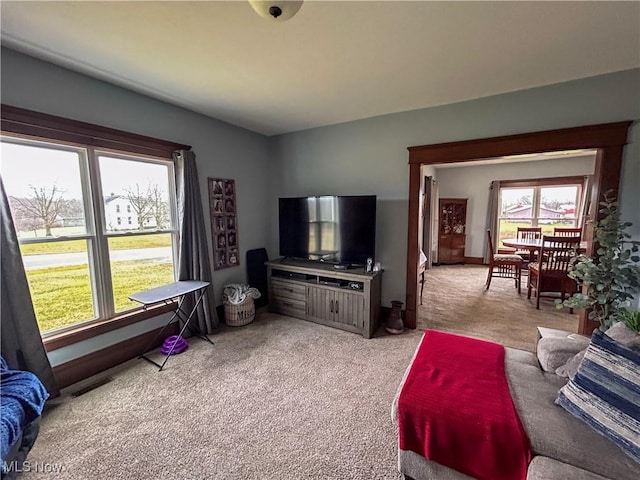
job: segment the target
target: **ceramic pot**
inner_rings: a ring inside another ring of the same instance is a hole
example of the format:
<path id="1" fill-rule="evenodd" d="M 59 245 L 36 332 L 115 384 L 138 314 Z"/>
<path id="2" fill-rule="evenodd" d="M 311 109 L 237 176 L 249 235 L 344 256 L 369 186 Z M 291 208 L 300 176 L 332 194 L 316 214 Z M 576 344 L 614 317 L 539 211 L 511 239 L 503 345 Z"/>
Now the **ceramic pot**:
<path id="1" fill-rule="evenodd" d="M 386 331 L 392 334 L 400 334 L 404 331 L 404 327 L 401 315 L 401 309 L 404 302 L 395 300 L 391 302 L 392 306 L 391 314 L 387 320 L 385 327 Z"/>

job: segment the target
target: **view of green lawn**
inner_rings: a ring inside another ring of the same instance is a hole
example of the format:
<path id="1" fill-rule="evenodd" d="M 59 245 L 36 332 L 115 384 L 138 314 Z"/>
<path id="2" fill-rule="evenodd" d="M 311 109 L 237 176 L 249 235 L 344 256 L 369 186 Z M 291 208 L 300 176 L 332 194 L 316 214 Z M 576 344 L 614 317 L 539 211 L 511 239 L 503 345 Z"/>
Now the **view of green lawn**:
<path id="1" fill-rule="evenodd" d="M 517 230 L 520 226 L 522 228 L 531 227 L 531 224 L 526 222 L 514 222 L 507 220 L 501 220 L 499 226 L 499 233 L 498 237 L 499 241 L 509 238 L 517 238 Z M 550 224 L 544 224 L 538 225 L 541 227 L 543 235 L 552 235 L 555 228 L 570 228 L 575 226 L 573 221 L 566 222 L 561 222 Z M 499 248 L 505 245 L 499 244 Z"/>
<path id="2" fill-rule="evenodd" d="M 41 332 L 45 332 L 93 318 L 92 295 L 88 267 L 85 264 L 26 270 L 37 319 Z M 138 260 L 112 263 L 113 286 L 116 311 L 123 311 L 140 305 L 127 299 L 130 294 L 174 281 L 172 264 Z"/>
<path id="3" fill-rule="evenodd" d="M 26 270 L 37 318 L 42 333 L 94 318 L 93 305 L 89 269 L 86 263 L 40 268 L 31 268 Z M 130 294 L 174 281 L 173 268 L 170 262 L 163 263 L 142 259 L 129 261 L 116 261 L 111 264 L 115 309 L 119 312 L 140 306 L 127 298 Z M 149 248 L 171 247 L 171 234 L 161 233 L 146 235 L 126 235 L 109 237 L 109 250 L 131 250 Z M 44 255 L 82 253 L 87 254 L 87 239 L 76 239 L 34 244 L 21 244 L 22 257 Z M 53 238 L 81 234 L 85 231 L 83 227 L 52 228 Z M 33 232 L 21 232 L 20 239 L 44 238 L 44 229 Z"/>

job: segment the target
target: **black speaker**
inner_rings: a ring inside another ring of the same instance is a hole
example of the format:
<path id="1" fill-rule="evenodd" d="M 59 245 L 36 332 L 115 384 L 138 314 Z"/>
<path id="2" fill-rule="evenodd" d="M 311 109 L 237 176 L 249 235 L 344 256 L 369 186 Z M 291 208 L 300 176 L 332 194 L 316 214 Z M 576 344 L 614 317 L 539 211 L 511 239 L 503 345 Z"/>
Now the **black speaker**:
<path id="1" fill-rule="evenodd" d="M 265 248 L 261 248 L 257 249 L 249 250 L 246 253 L 247 277 L 247 281 L 250 286 L 258 289 L 261 293 L 261 297 L 255 301 L 255 306 L 258 307 L 268 304 L 267 268 L 265 264 L 268 259 L 267 253 Z"/>

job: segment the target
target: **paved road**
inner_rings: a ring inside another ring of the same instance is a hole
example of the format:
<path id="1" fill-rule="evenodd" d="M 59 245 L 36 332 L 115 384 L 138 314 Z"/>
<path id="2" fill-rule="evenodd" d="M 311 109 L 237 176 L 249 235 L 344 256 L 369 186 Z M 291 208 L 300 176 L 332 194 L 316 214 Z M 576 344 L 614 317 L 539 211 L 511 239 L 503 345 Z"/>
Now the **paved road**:
<path id="1" fill-rule="evenodd" d="M 65 253 L 61 254 L 31 255 L 23 257 L 26 270 L 69 265 L 86 264 L 88 260 L 87 253 Z M 172 251 L 171 247 L 157 247 L 151 248 L 124 250 L 115 250 L 109 253 L 112 261 L 124 261 L 141 260 L 162 262 L 171 261 L 172 255 Z"/>

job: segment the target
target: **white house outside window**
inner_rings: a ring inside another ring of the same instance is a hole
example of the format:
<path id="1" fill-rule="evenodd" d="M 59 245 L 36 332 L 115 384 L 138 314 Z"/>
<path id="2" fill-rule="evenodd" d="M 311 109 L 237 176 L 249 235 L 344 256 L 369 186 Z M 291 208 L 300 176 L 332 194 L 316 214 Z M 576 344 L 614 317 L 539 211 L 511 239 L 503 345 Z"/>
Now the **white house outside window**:
<path id="1" fill-rule="evenodd" d="M 126 298 L 132 293 L 174 281 L 174 262 L 177 240 L 174 175 L 173 162 L 167 159 L 130 155 L 56 143 L 2 137 L 2 162 L 0 167 L 16 228 L 38 322 L 42 333 L 72 328 L 83 321 L 111 318 L 118 313 L 139 307 Z M 123 207 L 132 213 L 127 226 L 117 214 Z"/>

